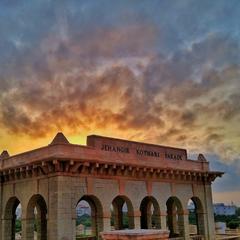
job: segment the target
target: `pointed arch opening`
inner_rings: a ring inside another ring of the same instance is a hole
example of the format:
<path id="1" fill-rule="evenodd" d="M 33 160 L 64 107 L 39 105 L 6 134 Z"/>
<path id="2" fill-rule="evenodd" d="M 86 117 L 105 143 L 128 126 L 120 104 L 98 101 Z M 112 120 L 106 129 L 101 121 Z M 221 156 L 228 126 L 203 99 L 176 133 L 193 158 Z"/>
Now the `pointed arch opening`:
<path id="1" fill-rule="evenodd" d="M 41 195 L 37 194 L 33 195 L 29 201 L 27 208 L 26 230 L 26 239 L 47 240 L 47 207 L 46 203 L 44 199 Z"/>
<path id="2" fill-rule="evenodd" d="M 177 197 L 170 197 L 167 201 L 166 203 L 167 207 L 167 225 L 170 232 L 169 235 L 169 237 L 184 237 L 184 224 L 183 213 L 183 209 L 182 205 L 180 201 Z"/>
<path id="3" fill-rule="evenodd" d="M 192 197 L 188 202 L 189 220 L 189 232 L 191 236 L 199 235 L 204 236 L 205 234 L 204 219 L 204 215 L 203 206 L 199 198 L 197 197 Z"/>
<path id="4" fill-rule="evenodd" d="M 134 227 L 134 217 L 133 206 L 130 200 L 125 196 L 116 196 L 112 202 L 111 209 L 111 226 L 113 230 L 129 229 L 133 229 Z"/>
<path id="5" fill-rule="evenodd" d="M 154 197 L 150 196 L 146 196 L 142 201 L 140 206 L 141 216 L 141 229 L 160 229 L 161 227 L 160 213 L 160 209 L 159 205 L 157 201 Z"/>
<path id="6" fill-rule="evenodd" d="M 3 223 L 4 227 L 4 240 L 18 240 L 22 239 L 22 231 L 21 216 L 22 210 L 20 201 L 15 197 L 13 197 L 8 200 L 8 201 L 5 208 Z"/>
<path id="7" fill-rule="evenodd" d="M 92 195 L 84 195 L 78 202 L 76 208 L 76 240 L 81 239 L 81 240 L 86 239 L 100 239 L 100 233 L 103 229 L 103 212 L 101 203 L 98 198 Z"/>

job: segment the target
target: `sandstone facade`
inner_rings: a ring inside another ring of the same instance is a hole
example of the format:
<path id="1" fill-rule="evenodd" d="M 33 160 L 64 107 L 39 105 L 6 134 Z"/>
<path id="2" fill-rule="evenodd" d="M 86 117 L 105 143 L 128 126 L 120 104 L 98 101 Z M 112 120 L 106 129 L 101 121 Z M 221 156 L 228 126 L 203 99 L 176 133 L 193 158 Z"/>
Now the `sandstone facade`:
<path id="1" fill-rule="evenodd" d="M 69 143 L 62 133 L 58 133 L 51 145 L 13 156 L 8 156 L 5 151 L 0 158 L 0 173 L 1 177 L 0 194 L 0 240 L 12 240 L 14 235 L 16 206 L 20 203 L 22 207 L 22 240 L 33 240 L 34 228 L 34 209 L 37 209 L 38 240 L 75 240 L 76 206 L 80 200 L 86 200 L 92 208 L 93 229 L 96 239 L 100 238 L 100 232 L 111 230 L 110 220 L 111 216 L 110 209 L 111 203 L 114 209 L 114 229 L 122 229 L 122 218 L 120 209 L 125 202 L 128 208 L 129 228 L 134 229 L 147 229 L 152 228 L 170 230 L 170 237 L 178 236 L 181 240 L 195 238 L 189 234 L 188 211 L 187 207 L 189 199 L 193 200 L 197 209 L 198 235 L 205 239 L 215 239 L 211 184 L 217 176 L 221 176 L 222 172 L 214 172 L 209 170 L 209 164 L 201 153 L 197 160 L 188 160 L 186 149 L 181 149 L 141 143 L 92 135 L 88 137 L 86 146 L 74 145 Z M 153 206 L 154 210 L 152 213 L 149 206 Z M 154 218 L 154 226 L 151 224 Z"/>

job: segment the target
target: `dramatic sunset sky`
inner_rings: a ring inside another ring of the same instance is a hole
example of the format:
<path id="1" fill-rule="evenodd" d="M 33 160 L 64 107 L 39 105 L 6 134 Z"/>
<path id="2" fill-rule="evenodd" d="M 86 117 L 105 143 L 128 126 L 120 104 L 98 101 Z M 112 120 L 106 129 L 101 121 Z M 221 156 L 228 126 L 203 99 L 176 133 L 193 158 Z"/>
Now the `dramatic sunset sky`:
<path id="1" fill-rule="evenodd" d="M 0 151 L 7 149 L 11 155 L 49 144 L 56 132 L 62 131 L 72 143 L 85 144 L 86 136 L 92 133 L 160 144 L 187 148 L 191 157 L 195 158 L 197 153 L 202 152 L 209 161 L 212 169 L 226 172 L 223 178 L 216 181 L 213 186 L 215 202 L 233 202 L 240 205 L 240 0 L 232 0 L 99 0 L 0 0 Z"/>

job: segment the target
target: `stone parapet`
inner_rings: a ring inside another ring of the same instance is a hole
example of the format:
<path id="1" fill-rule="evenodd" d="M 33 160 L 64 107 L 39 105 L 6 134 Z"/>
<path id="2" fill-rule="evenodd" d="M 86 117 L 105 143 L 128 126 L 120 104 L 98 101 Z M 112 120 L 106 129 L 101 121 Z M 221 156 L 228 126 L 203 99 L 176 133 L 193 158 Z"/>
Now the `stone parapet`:
<path id="1" fill-rule="evenodd" d="M 116 231 L 102 232 L 101 235 L 104 240 L 165 240 L 170 238 L 168 238 L 169 234 L 169 231 L 165 230 L 154 230 L 138 229 L 135 229 L 131 230 L 120 230 Z"/>

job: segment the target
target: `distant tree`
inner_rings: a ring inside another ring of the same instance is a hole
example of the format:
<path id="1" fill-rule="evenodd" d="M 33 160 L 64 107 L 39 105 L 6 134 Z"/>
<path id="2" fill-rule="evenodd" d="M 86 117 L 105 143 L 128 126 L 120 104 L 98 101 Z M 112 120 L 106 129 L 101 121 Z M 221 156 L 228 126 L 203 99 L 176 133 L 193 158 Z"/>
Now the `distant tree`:
<path id="1" fill-rule="evenodd" d="M 215 221 L 216 222 L 225 222 L 227 226 L 228 227 L 232 229 L 234 229 L 240 226 L 240 220 L 238 216 L 236 215 L 227 216 L 225 215 L 214 215 Z"/>
<path id="2" fill-rule="evenodd" d="M 125 213 L 124 211 L 123 216 L 123 227 L 124 229 L 129 228 L 129 222 L 128 213 Z"/>
<path id="3" fill-rule="evenodd" d="M 239 216 L 240 216 L 240 208 L 239 206 L 236 210 L 236 215 Z"/>
<path id="4" fill-rule="evenodd" d="M 240 221 L 234 220 L 232 220 L 227 224 L 230 229 L 235 229 L 239 227 L 240 225 Z"/>
<path id="5" fill-rule="evenodd" d="M 15 226 L 15 230 L 16 232 L 20 232 L 22 230 L 21 221 L 22 220 L 17 219 L 16 222 Z"/>
<path id="6" fill-rule="evenodd" d="M 85 214 L 77 218 L 76 222 L 76 226 L 77 225 L 81 224 L 87 227 L 91 227 L 91 216 L 87 215 L 89 214 Z"/>
<path id="7" fill-rule="evenodd" d="M 193 225 L 196 225 L 197 223 L 196 216 L 195 212 L 189 212 L 189 223 Z"/>

